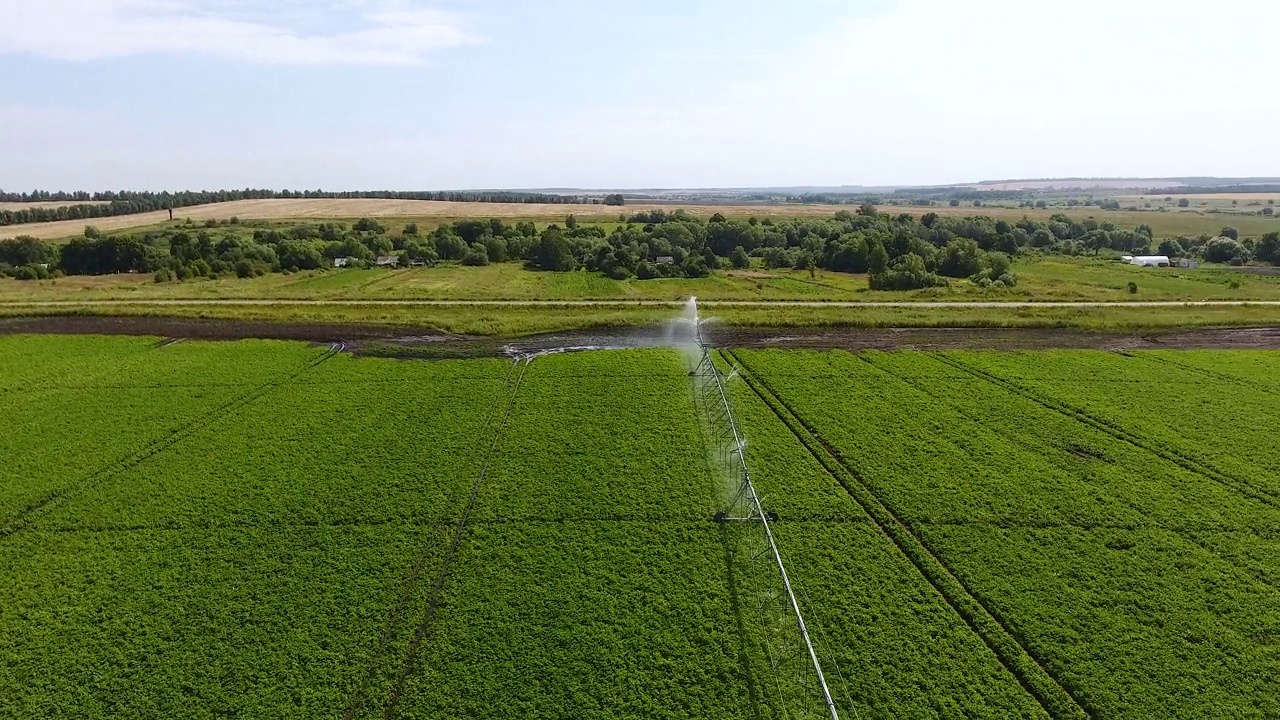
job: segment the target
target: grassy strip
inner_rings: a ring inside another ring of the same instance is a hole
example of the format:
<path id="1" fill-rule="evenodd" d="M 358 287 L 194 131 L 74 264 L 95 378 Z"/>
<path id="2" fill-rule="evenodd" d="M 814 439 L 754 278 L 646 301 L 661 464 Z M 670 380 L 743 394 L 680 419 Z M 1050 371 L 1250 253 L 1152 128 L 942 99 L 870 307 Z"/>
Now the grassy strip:
<path id="1" fill-rule="evenodd" d="M 798 415 L 760 378 L 730 350 L 729 354 L 737 366 L 744 369 L 742 376 L 755 393 L 766 403 L 806 448 L 840 483 L 889 538 L 965 621 L 1046 711 L 1055 718 L 1087 718 L 1091 715 L 1022 645 L 1005 627 L 923 543 L 857 476 L 842 460 L 837 451 L 824 445 Z"/>
<path id="2" fill-rule="evenodd" d="M 948 287 L 905 291 L 871 291 L 867 275 L 821 270 L 811 274 L 791 269 L 723 269 L 702 278 L 612 279 L 594 271 L 546 272 L 529 270 L 514 261 L 474 267 L 455 264 L 401 269 L 325 269 L 288 273 L 271 273 L 256 278 L 218 277 L 156 283 L 151 275 L 129 273 L 95 276 L 71 276 L 40 281 L 20 281 L 0 278 L 0 300 L 13 303 L 166 300 L 424 300 L 651 301 L 682 302 L 692 295 L 707 301 L 836 301 L 865 302 L 936 301 L 1032 302 L 1049 301 L 1129 302 L 1134 301 L 1229 301 L 1280 300 L 1280 277 L 1244 272 L 1242 268 L 1206 265 L 1195 269 L 1141 268 L 1102 258 L 1041 255 L 1018 256 L 1012 268 L 1019 281 L 1013 288 L 984 288 L 966 279 L 951 279 Z"/>

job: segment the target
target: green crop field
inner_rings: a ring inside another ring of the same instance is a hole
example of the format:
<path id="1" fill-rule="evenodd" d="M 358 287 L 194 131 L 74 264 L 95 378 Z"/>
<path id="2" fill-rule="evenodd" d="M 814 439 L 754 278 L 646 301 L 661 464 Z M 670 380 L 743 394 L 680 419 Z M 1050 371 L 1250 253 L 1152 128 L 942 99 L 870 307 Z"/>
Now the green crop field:
<path id="1" fill-rule="evenodd" d="M 413 361 L 353 357 L 330 347 L 270 341 L 166 343 L 154 338 L 11 336 L 0 338 L 0 409 L 8 419 L 0 486 L 0 717 L 697 718 L 797 717 L 782 680 L 772 671 L 739 551 L 741 528 L 711 522 L 725 496 L 683 354 L 665 349 L 587 352 L 512 359 Z M 1273 351 L 861 353 L 727 349 L 720 355 L 753 470 L 841 718 L 1262 718 L 1280 715 L 1280 444 L 1273 425 L 1280 394 L 1280 355 Z"/>

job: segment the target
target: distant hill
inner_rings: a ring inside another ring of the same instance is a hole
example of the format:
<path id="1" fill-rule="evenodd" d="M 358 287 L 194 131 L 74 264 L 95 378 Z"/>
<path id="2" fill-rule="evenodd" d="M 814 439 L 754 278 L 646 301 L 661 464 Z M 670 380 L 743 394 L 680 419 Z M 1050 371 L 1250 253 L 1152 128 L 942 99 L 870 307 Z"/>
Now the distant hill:
<path id="1" fill-rule="evenodd" d="M 1045 190 L 1049 189 L 1066 190 L 1100 190 L 1195 189 L 1199 191 L 1213 192 L 1215 188 L 1231 188 L 1238 192 L 1242 188 L 1280 184 L 1280 177 L 1217 178 L 1188 176 L 1163 178 L 1061 178 L 994 180 L 981 181 L 968 186 L 980 190 Z"/>

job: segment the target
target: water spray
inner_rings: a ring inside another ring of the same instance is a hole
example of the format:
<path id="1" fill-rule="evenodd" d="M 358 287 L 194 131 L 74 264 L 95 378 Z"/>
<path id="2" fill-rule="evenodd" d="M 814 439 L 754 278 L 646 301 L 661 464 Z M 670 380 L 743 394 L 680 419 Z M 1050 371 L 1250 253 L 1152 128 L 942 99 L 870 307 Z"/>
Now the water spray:
<path id="1" fill-rule="evenodd" d="M 699 407 L 718 448 L 720 462 L 736 484 L 725 507 L 712 518 L 718 523 L 741 523 L 761 528 L 765 547 L 753 556 L 751 560 L 768 562 L 775 566 L 784 591 L 785 612 L 794 618 L 807 658 L 807 665 L 812 669 L 826 714 L 833 720 L 839 720 L 837 711 L 770 525 L 779 520 L 776 514 L 765 510 L 752 482 L 746 459 L 746 441 L 738 426 L 725 387 L 725 382 L 738 374 L 735 368 L 727 378 L 723 376 L 715 362 L 715 351 L 702 332 L 703 321 L 699 318 L 696 297 L 691 297 L 684 307 L 684 312 L 678 322 L 685 336 L 677 344 L 685 351 L 689 359 Z M 770 650 L 769 654 L 776 675 L 780 669 L 778 654 Z"/>

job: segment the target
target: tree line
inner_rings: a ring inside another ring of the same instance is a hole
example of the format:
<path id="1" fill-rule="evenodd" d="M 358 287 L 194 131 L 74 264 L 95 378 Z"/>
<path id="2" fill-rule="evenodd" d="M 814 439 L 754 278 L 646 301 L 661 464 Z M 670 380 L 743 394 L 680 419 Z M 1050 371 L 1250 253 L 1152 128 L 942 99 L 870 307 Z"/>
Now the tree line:
<path id="1" fill-rule="evenodd" d="M 240 200 L 261 199 L 370 199 L 423 200 L 455 202 L 531 203 L 552 204 L 593 203 L 597 200 L 583 197 L 553 194 L 502 191 L 350 191 L 244 189 L 212 191 L 153 192 L 112 191 L 91 193 L 34 191 L 29 193 L 7 193 L 0 190 L 0 202 L 65 202 L 69 204 L 55 207 L 36 207 L 13 209 L 0 209 L 0 226 L 69 220 L 85 220 Z M 605 200 L 605 204 L 622 205 L 622 195 L 610 195 Z"/>
<path id="2" fill-rule="evenodd" d="M 1011 257 L 1024 253 L 1098 254 L 1104 251 L 1198 257 L 1211 262 L 1241 263 L 1256 261 L 1280 264 L 1280 232 L 1249 239 L 1227 226 L 1218 235 L 1155 239 L 1149 225 L 1122 229 L 1109 222 L 1056 214 L 1047 221 L 884 213 L 865 206 L 827 218 L 732 220 L 718 214 L 704 220 L 684 212 L 646 211 L 620 217 L 617 223 L 581 223 L 574 217 L 542 227 L 527 221 L 513 223 L 494 218 L 457 220 L 426 231 L 411 223 L 396 234 L 377 220 L 249 227 L 230 221 L 184 225 L 141 234 L 105 235 L 88 226 L 83 236 L 59 246 L 28 237 L 0 242 L 0 273 L 30 279 L 59 274 L 155 273 L 157 281 L 235 274 L 241 277 L 333 267 L 339 258 L 348 267 L 370 266 L 381 256 L 416 265 L 455 262 L 471 265 L 519 261 L 534 270 L 599 272 L 613 279 L 705 276 L 720 269 L 757 267 L 868 274 L 873 289 L 902 290 L 944 286 L 954 279 L 967 279 L 985 287 L 1016 286 Z"/>

